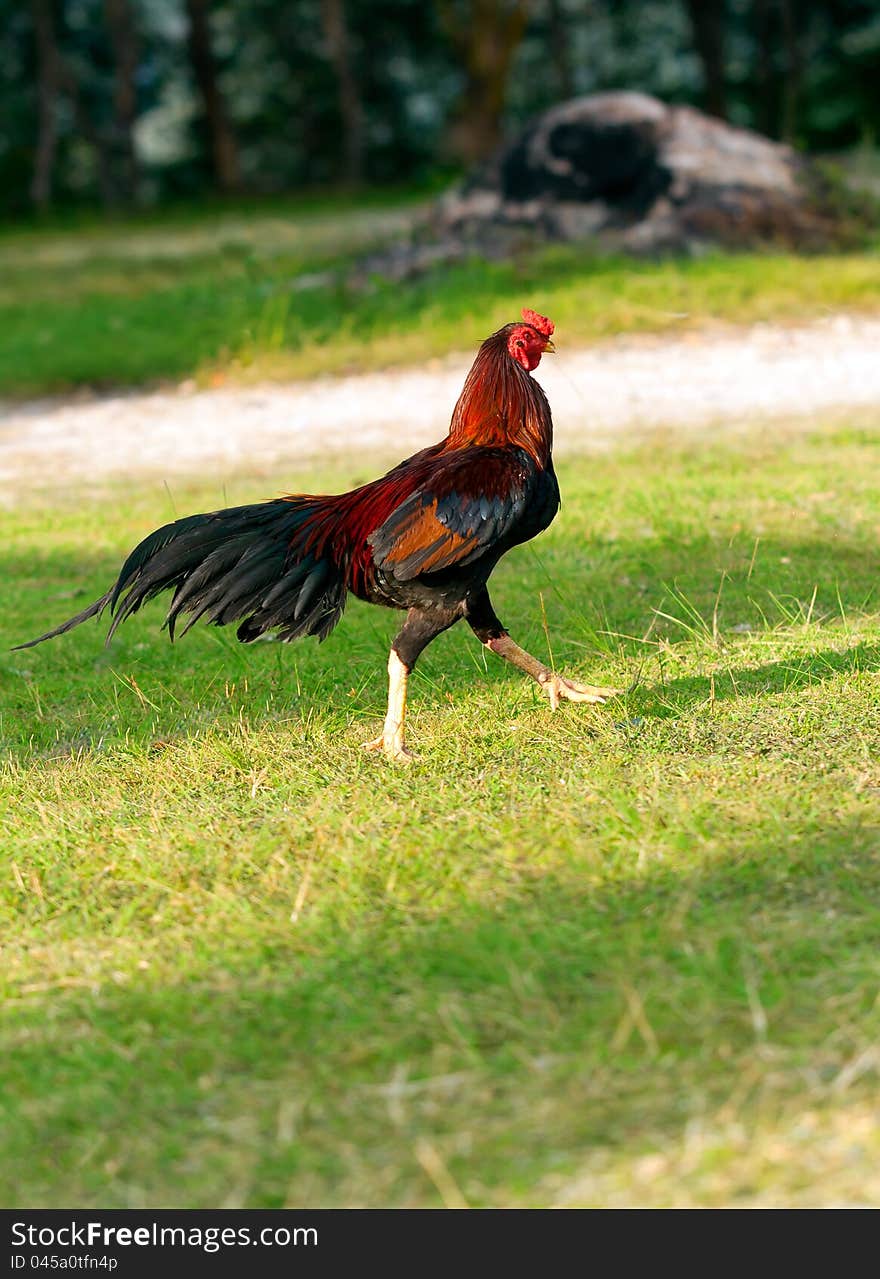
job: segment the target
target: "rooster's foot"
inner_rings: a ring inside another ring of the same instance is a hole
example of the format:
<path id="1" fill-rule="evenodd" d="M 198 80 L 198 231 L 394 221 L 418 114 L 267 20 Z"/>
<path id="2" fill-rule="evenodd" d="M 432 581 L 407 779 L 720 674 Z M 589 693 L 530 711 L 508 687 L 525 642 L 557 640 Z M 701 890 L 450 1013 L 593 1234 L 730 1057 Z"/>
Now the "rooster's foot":
<path id="1" fill-rule="evenodd" d="M 551 712 L 557 709 L 561 699 L 596 704 L 602 704 L 611 697 L 618 695 L 623 691 L 615 688 L 587 685 L 566 678 L 556 673 L 550 673 L 546 678 L 539 681 L 542 689 L 548 695 Z"/>
<path id="2" fill-rule="evenodd" d="M 376 738 L 363 744 L 363 749 L 367 751 L 383 751 L 386 757 L 392 762 L 410 765 L 415 757 L 404 747 L 402 734 L 393 734 L 386 736 L 384 732 Z"/>

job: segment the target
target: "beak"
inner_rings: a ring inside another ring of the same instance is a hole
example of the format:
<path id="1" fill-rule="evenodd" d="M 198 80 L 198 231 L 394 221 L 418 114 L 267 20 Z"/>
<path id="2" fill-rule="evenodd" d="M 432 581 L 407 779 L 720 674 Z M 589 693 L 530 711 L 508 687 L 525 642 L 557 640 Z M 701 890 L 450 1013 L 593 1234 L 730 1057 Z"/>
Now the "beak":
<path id="1" fill-rule="evenodd" d="M 554 343 L 552 340 L 548 339 L 544 348 L 544 353 L 556 353 L 556 348 Z"/>

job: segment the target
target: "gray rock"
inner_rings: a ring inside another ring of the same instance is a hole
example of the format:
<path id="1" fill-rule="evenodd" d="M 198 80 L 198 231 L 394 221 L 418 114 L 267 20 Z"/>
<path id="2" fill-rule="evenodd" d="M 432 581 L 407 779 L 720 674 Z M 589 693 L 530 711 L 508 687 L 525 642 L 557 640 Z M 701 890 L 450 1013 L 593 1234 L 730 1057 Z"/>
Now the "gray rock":
<path id="1" fill-rule="evenodd" d="M 744 248 L 770 244 L 803 249 L 818 248 L 836 241 L 840 220 L 824 198 L 819 173 L 793 149 L 684 106 L 669 106 L 650 96 L 632 92 L 612 92 L 577 98 L 554 107 L 537 117 L 459 186 L 441 199 L 410 245 L 397 245 L 393 253 L 371 258 L 370 269 L 402 278 L 438 261 L 449 261 L 473 253 L 500 258 L 530 243 L 553 240 L 591 243 L 595 248 L 643 253 L 662 251 L 697 253 L 712 245 Z"/>
<path id="2" fill-rule="evenodd" d="M 539 116 L 438 208 L 434 227 L 441 236 L 459 233 L 470 239 L 497 223 L 526 226 L 551 239 L 578 240 L 596 236 L 614 246 L 643 251 L 660 248 L 695 249 L 708 242 L 745 246 L 771 242 L 801 245 L 819 242 L 828 232 L 827 218 L 817 208 L 807 163 L 790 148 L 687 107 L 668 106 L 645 94 L 621 92 L 592 95 L 562 103 Z"/>

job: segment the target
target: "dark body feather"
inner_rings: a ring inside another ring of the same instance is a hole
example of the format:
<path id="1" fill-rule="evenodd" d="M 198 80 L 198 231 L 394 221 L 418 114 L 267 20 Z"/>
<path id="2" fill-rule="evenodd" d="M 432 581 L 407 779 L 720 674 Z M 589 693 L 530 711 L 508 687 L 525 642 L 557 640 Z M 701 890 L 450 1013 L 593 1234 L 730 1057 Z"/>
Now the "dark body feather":
<path id="1" fill-rule="evenodd" d="M 552 429 L 549 407 L 541 387 L 507 354 L 508 325 L 483 344 L 463 389 L 446 440 L 402 462 L 383 477 L 349 493 L 333 496 L 295 496 L 178 519 L 151 534 L 130 553 L 113 588 L 78 615 L 22 647 L 28 647 L 63 633 L 109 608 L 112 617 L 108 640 L 122 622 L 160 592 L 173 591 L 166 622 L 172 637 L 180 620 L 186 618 L 184 631 L 200 619 L 218 625 L 238 622 L 238 638 L 246 643 L 269 631 L 285 641 L 312 634 L 325 639 L 341 617 L 348 591 L 364 600 L 428 616 L 418 630 L 429 638 L 468 613 L 495 626 L 484 587 L 502 554 L 547 528 L 558 510 L 559 494 L 551 459 Z"/>

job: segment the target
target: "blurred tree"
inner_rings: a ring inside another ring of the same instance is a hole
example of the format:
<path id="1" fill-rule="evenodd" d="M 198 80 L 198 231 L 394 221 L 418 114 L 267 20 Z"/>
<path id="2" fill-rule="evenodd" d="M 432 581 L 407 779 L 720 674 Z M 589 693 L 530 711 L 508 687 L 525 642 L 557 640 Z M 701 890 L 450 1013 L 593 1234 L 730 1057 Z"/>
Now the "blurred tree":
<path id="1" fill-rule="evenodd" d="M 696 103 L 745 126 L 815 149 L 841 148 L 880 134 L 880 5 L 877 0 L 435 0 L 28 0 L 0 0 L 0 215 L 79 202 L 116 204 L 238 190 L 273 191 L 331 183 L 405 181 L 449 165 L 477 163 L 493 149 L 504 132 L 563 97 L 611 89 L 639 89 L 673 102 Z"/>
<path id="2" fill-rule="evenodd" d="M 796 0 L 780 0 L 782 35 L 782 46 L 784 51 L 785 67 L 781 124 L 780 133 L 783 138 L 790 142 L 796 141 L 798 133 L 798 115 L 802 86 L 803 65 L 799 32 L 799 23 L 801 15 L 796 12 L 797 7 Z"/>
<path id="3" fill-rule="evenodd" d="M 34 34 L 37 53 L 38 117 L 33 173 L 30 189 L 31 198 L 37 211 L 42 214 L 47 212 L 51 204 L 53 175 L 58 138 L 58 116 L 61 85 L 61 66 L 56 34 L 54 7 L 51 0 L 31 0 Z"/>
<path id="4" fill-rule="evenodd" d="M 193 73 L 201 96 L 212 161 L 214 179 L 219 189 L 225 193 L 232 193 L 241 187 L 238 148 L 225 100 L 218 81 L 218 74 L 211 40 L 209 0 L 186 0 L 186 8 L 189 20 L 188 35 L 188 47 Z"/>
<path id="5" fill-rule="evenodd" d="M 759 131 L 769 136 L 776 136 L 777 112 L 774 100 L 775 94 L 775 70 L 773 48 L 773 39 L 775 0 L 752 0 L 752 18 L 757 56 L 754 79 L 756 92 L 755 125 Z"/>
<path id="6" fill-rule="evenodd" d="M 60 62 L 62 85 L 66 98 L 72 109 L 78 133 L 92 151 L 98 189 L 103 207 L 110 209 L 119 203 L 108 139 L 106 135 L 95 122 L 78 75 L 65 59 Z"/>
<path id="7" fill-rule="evenodd" d="M 343 126 L 343 177 L 349 184 L 359 184 L 364 176 L 365 144 L 365 114 L 350 52 L 351 41 L 346 15 L 344 0 L 321 0 L 321 13 L 324 33 L 330 60 L 336 76 L 339 108 Z"/>
<path id="8" fill-rule="evenodd" d="M 702 65 L 704 77 L 704 105 L 708 112 L 723 119 L 728 118 L 725 64 L 724 54 L 726 27 L 725 0 L 684 0 L 692 26 L 694 43 Z"/>
<path id="9" fill-rule="evenodd" d="M 753 0 L 753 25 L 757 50 L 755 124 L 763 133 L 795 143 L 799 136 L 804 74 L 803 41 L 812 26 L 806 19 L 807 15 L 798 11 L 796 0 Z M 813 11 L 818 17 L 822 9 Z"/>
<path id="10" fill-rule="evenodd" d="M 98 188 L 104 205 L 110 207 L 117 203 L 119 195 L 114 178 L 114 170 L 107 137 L 89 103 L 81 79 L 83 59 L 71 59 L 61 47 L 61 40 L 66 33 L 58 21 L 66 15 L 62 4 L 59 9 L 52 0 L 32 0 L 33 29 L 37 52 L 38 80 L 38 122 L 31 196 L 38 211 L 45 212 L 51 203 L 54 170 L 59 138 L 59 114 L 63 106 L 70 109 L 79 135 L 92 150 Z"/>
<path id="11" fill-rule="evenodd" d="M 111 143 L 116 180 L 123 200 L 128 203 L 134 202 L 137 194 L 138 173 L 134 139 L 134 128 L 137 111 L 136 79 L 138 62 L 138 49 L 134 20 L 129 0 L 104 0 L 106 21 L 114 56 L 113 120 Z"/>
<path id="12" fill-rule="evenodd" d="M 514 55 L 525 34 L 532 5 L 530 0 L 438 0 L 441 18 L 449 41 L 460 64 L 464 77 L 464 88 L 449 138 L 450 150 L 467 165 L 474 164 L 486 158 L 500 141 L 508 78 Z"/>
<path id="13" fill-rule="evenodd" d="M 548 43 L 555 69 L 558 86 L 558 96 L 562 101 L 575 95 L 575 83 L 571 52 L 571 36 L 569 16 L 564 7 L 563 0 L 547 0 Z"/>

